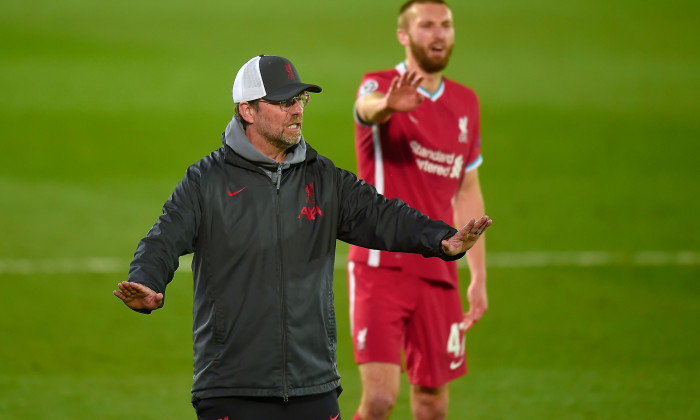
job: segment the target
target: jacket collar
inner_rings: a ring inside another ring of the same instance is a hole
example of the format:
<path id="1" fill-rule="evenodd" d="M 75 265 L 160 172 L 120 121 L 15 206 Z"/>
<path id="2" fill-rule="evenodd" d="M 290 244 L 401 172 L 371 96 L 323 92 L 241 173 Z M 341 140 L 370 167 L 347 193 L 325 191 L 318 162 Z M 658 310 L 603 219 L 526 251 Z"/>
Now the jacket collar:
<path id="1" fill-rule="evenodd" d="M 248 162 L 268 170 L 276 170 L 280 163 L 266 156 L 256 149 L 250 142 L 246 136 L 242 125 L 235 116 L 234 116 L 227 126 L 222 136 L 222 143 Z M 283 169 L 304 162 L 308 158 L 316 155 L 315 150 L 311 155 L 308 151 L 312 150 L 307 144 L 303 136 L 297 145 L 288 148 L 285 160 L 282 164 Z"/>

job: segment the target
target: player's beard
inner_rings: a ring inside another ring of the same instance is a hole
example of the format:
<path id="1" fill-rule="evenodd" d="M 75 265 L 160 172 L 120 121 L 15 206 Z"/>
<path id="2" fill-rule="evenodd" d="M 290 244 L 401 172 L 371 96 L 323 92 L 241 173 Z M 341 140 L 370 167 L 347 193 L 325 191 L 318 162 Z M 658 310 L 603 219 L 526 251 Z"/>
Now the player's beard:
<path id="1" fill-rule="evenodd" d="M 435 57 L 433 58 L 429 56 L 429 47 L 423 47 L 413 42 L 413 39 L 410 39 L 410 47 L 412 54 L 421 68 L 428 73 L 434 73 L 442 71 L 448 64 L 454 44 L 446 45 L 445 54 L 441 57 Z"/>

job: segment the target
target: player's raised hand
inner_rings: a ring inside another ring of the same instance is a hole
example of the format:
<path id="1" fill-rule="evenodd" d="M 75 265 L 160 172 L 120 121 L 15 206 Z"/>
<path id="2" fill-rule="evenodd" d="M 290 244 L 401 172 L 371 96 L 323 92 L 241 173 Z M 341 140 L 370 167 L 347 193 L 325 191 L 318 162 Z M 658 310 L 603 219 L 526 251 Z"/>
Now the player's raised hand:
<path id="1" fill-rule="evenodd" d="M 461 229 L 454 235 L 446 240 L 442 241 L 443 250 L 449 257 L 469 250 L 478 240 L 486 229 L 492 224 L 492 220 L 486 215 L 477 220 L 472 219 Z"/>
<path id="2" fill-rule="evenodd" d="M 386 105 L 391 112 L 410 112 L 417 108 L 424 99 L 423 95 L 419 94 L 417 90 L 424 77 L 420 76 L 415 71 L 406 71 L 400 76 L 393 79 L 389 89 L 386 94 Z"/>
<path id="3" fill-rule="evenodd" d="M 129 308 L 139 310 L 145 309 L 148 310 L 155 310 L 161 306 L 163 299 L 163 293 L 157 293 L 146 286 L 137 283 L 125 281 L 117 284 L 119 290 L 114 290 L 113 294 L 124 302 Z"/>

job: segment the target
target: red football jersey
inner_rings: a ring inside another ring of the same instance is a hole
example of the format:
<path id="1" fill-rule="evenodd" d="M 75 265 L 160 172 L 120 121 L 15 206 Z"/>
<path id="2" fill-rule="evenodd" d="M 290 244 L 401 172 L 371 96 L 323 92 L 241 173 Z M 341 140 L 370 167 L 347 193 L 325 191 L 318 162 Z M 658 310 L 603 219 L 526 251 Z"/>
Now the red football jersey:
<path id="1" fill-rule="evenodd" d="M 455 224 L 451 201 L 459 186 L 464 172 L 476 169 L 482 162 L 480 147 L 480 131 L 478 99 L 473 90 L 444 77 L 437 91 L 431 93 L 419 86 L 418 92 L 425 96 L 425 100 L 413 111 L 408 113 L 394 113 L 387 123 L 374 125 L 361 121 L 355 112 L 355 140 L 358 171 L 358 176 L 376 187 L 379 192 L 390 198 L 398 198 L 432 218 Z M 397 267 L 422 277 L 447 282 L 457 287 L 458 281 L 456 262 L 446 262 L 436 258 L 425 258 L 416 254 L 386 252 L 351 246 L 349 253 L 349 260 L 374 266 Z M 376 91 L 386 93 L 393 79 L 407 71 L 404 62 L 392 69 L 368 73 L 364 76 L 357 94 L 357 98 Z"/>

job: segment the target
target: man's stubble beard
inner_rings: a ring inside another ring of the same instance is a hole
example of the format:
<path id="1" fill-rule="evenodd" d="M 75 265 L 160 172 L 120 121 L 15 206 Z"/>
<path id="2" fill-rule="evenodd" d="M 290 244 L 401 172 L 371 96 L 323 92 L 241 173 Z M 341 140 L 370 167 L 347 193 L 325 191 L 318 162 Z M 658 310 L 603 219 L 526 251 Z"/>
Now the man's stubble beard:
<path id="1" fill-rule="evenodd" d="M 301 130 L 298 135 L 295 134 L 285 135 L 285 127 L 291 123 L 297 123 L 301 126 L 303 118 L 299 116 L 298 121 L 290 121 L 289 123 L 285 122 L 285 125 L 281 128 L 279 132 L 275 130 L 266 122 L 262 124 L 258 125 L 257 129 L 259 134 L 268 142 L 280 150 L 285 150 L 299 143 L 302 136 Z"/>

